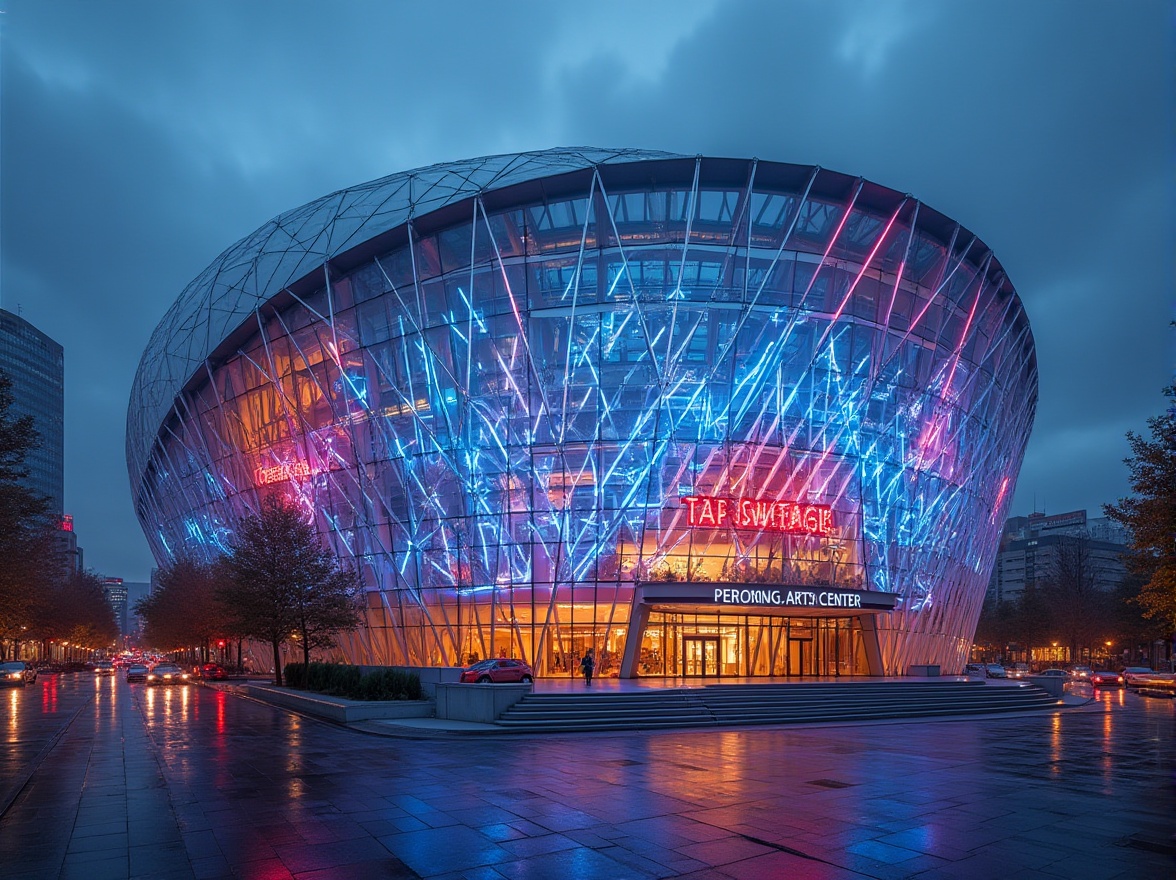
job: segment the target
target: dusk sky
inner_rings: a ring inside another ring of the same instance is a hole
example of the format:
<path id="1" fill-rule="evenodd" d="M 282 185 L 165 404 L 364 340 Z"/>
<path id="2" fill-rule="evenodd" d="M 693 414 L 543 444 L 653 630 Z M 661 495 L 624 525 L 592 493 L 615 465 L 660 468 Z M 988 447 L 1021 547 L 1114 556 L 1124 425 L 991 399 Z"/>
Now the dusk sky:
<path id="1" fill-rule="evenodd" d="M 402 170 L 461 158 L 570 145 L 640 148 L 822 165 L 911 194 L 974 231 L 993 249 L 1022 297 L 1035 334 L 1040 374 L 1039 410 L 1011 513 L 1098 508 L 1128 492 L 1125 433 L 1162 411 L 1174 364 L 1173 39 L 1176 5 L 1166 0 L 1033 2 L 595 2 L 146 2 L 0 0 L 0 306 L 21 315 L 64 346 L 66 362 L 66 510 L 72 512 L 87 566 L 104 575 L 146 581 L 153 563 L 132 508 L 124 448 L 127 401 L 135 371 L 151 332 L 183 288 L 228 246 L 276 215 L 335 190 Z"/>

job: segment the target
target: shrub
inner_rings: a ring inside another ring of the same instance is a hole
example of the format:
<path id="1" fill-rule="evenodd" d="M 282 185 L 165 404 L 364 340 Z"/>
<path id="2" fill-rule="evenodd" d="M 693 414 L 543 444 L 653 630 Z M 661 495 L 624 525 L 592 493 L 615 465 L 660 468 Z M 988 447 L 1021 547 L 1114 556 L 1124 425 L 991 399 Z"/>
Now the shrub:
<path id="1" fill-rule="evenodd" d="M 301 663 L 290 663 L 284 668 L 285 680 L 288 686 L 329 695 L 361 700 L 418 700 L 423 697 L 419 676 L 411 671 L 397 668 L 385 667 L 363 674 L 359 667 L 343 664 L 313 662 L 308 665 Z"/>

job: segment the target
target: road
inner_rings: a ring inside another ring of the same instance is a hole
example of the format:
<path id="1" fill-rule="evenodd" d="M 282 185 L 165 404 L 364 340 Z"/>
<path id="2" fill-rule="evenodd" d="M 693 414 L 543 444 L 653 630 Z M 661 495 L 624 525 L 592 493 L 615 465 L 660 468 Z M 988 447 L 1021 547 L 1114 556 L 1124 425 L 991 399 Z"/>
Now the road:
<path id="1" fill-rule="evenodd" d="M 210 687 L 155 688 L 75 673 L 0 693 L 5 737 L 0 762 L 0 792 L 18 792 L 0 821 L 0 873 L 7 878 L 401 878 L 827 878 L 1169 878 L 1176 875 L 1176 702 L 1110 690 L 1088 707 L 1053 713 L 932 722 L 567 736 L 378 737 L 308 719 Z"/>

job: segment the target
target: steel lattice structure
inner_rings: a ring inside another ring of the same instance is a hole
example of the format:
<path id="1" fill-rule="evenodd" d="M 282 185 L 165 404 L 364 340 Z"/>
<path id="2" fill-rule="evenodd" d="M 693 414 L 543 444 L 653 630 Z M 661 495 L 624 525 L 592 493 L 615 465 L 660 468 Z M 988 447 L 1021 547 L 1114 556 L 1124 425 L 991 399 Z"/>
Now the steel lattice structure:
<path id="1" fill-rule="evenodd" d="M 399 174 L 339 192 L 282 215 L 227 250 L 184 291 L 153 334 L 134 381 L 128 417 L 128 467 L 139 519 L 161 564 L 185 549 L 211 558 L 225 550 L 235 523 L 271 491 L 297 497 L 334 551 L 360 566 L 369 590 L 368 622 L 344 647 L 357 662 L 447 664 L 506 648 L 546 671 L 555 646 L 573 629 L 602 645 L 625 630 L 634 578 L 830 583 L 898 594 L 898 608 L 878 622 L 887 670 L 923 663 L 963 666 L 1036 408 L 1037 371 L 1031 330 L 1019 299 L 992 252 L 971 232 L 907 195 L 816 167 L 623 150 L 564 149 L 470 160 Z M 684 497 L 704 494 L 827 505 L 835 516 L 834 534 L 821 536 L 686 527 Z"/>

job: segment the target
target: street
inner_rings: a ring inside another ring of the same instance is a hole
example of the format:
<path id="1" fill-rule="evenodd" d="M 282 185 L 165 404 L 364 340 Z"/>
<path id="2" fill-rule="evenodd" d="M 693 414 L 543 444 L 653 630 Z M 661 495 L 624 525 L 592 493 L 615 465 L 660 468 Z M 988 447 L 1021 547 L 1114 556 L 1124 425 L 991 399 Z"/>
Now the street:
<path id="1" fill-rule="evenodd" d="M 616 878 L 687 877 L 1163 878 L 1174 875 L 1176 701 L 1111 690 L 1087 707 L 1052 713 L 930 722 L 545 737 L 490 735 L 412 739 L 373 736 L 298 716 L 207 686 L 152 688 L 115 678 L 76 674 L 44 677 L 35 684 L 0 692 L 4 713 L 0 792 L 13 793 L 36 767 L 0 821 L 0 860 L 5 878 L 242 877 Z"/>

